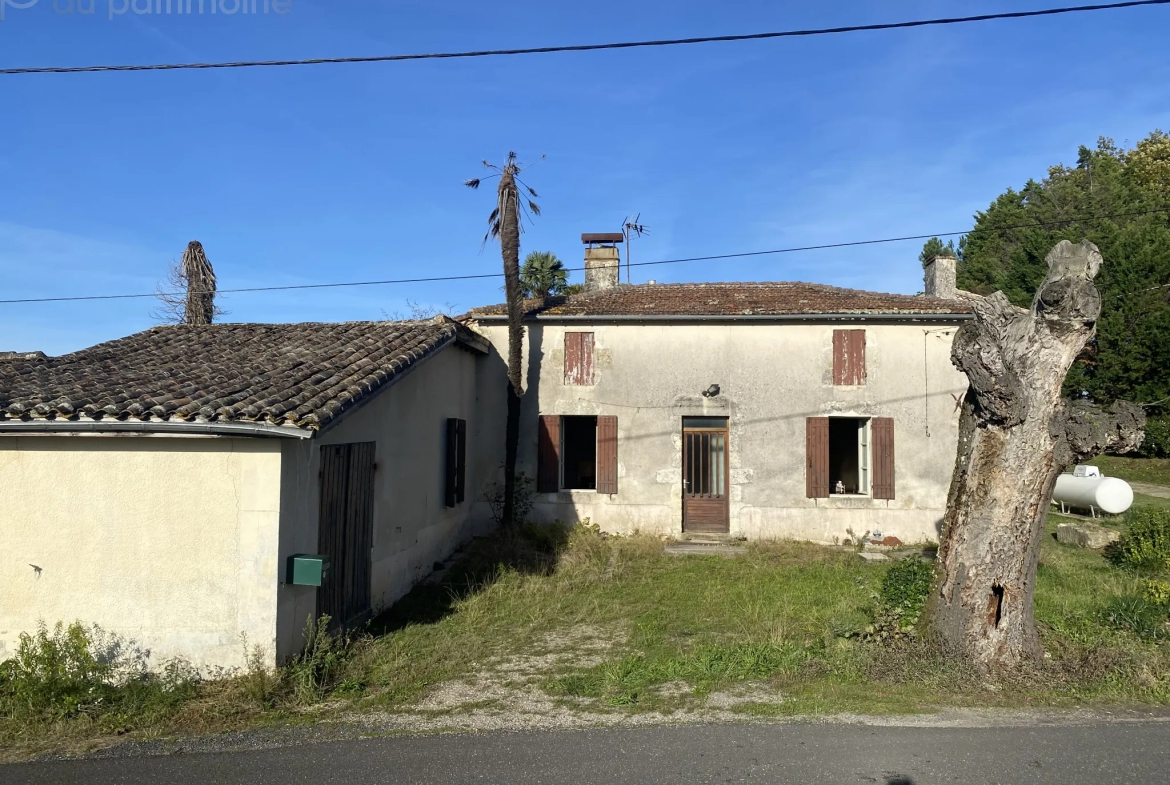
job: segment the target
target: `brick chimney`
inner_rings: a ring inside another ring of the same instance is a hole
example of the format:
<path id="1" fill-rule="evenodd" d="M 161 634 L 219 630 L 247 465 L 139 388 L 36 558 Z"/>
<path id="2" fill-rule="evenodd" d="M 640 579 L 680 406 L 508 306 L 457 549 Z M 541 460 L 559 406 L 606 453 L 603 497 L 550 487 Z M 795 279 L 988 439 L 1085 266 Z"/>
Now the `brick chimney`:
<path id="1" fill-rule="evenodd" d="M 957 299 L 957 276 L 956 269 L 957 261 L 954 257 L 945 255 L 936 255 L 928 260 L 925 266 L 925 292 L 926 296 L 950 300 Z"/>
<path id="2" fill-rule="evenodd" d="M 624 241 L 623 233 L 582 233 L 582 242 L 586 245 L 585 254 L 585 291 L 595 291 L 616 287 L 620 280 L 620 249 L 616 246 Z"/>

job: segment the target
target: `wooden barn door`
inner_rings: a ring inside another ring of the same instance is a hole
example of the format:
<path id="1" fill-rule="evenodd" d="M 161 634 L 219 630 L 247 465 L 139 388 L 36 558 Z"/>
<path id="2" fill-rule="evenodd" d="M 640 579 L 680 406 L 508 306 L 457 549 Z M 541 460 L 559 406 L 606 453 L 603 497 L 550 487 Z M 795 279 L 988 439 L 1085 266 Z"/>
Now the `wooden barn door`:
<path id="1" fill-rule="evenodd" d="M 723 418 L 683 418 L 683 528 L 685 532 L 716 533 L 729 533 L 728 452 L 728 431 L 727 420 Z"/>
<path id="2" fill-rule="evenodd" d="M 371 564 L 374 482 L 375 442 L 325 445 L 321 449 L 321 482 L 318 553 L 330 556 L 329 572 L 318 594 L 318 615 L 330 615 L 332 627 L 345 626 L 364 621 L 371 608 Z"/>

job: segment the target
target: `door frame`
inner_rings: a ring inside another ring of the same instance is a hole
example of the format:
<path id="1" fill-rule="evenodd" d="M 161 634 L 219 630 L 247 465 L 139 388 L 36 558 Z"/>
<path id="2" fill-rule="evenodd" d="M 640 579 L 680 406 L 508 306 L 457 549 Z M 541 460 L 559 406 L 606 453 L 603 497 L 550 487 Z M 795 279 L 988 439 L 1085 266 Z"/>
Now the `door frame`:
<path id="1" fill-rule="evenodd" d="M 730 532 L 730 437 L 729 418 L 725 417 L 683 417 L 681 421 L 682 444 L 681 455 L 681 473 L 682 495 L 681 504 L 682 532 L 690 533 L 726 534 Z M 688 434 L 722 434 L 724 445 L 722 511 L 722 524 L 702 523 L 688 523 L 687 517 L 688 495 L 687 482 Z M 723 427 L 687 427 L 686 423 L 687 419 L 720 419 L 724 421 Z"/>

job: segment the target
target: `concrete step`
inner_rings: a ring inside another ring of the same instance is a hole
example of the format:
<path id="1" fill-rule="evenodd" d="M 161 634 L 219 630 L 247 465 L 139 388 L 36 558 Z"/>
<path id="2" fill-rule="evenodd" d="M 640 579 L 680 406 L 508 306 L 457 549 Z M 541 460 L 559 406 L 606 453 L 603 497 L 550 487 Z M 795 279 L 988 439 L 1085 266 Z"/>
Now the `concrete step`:
<path id="1" fill-rule="evenodd" d="M 711 542 L 686 541 L 667 544 L 663 550 L 667 555 L 678 556 L 696 555 L 701 556 L 714 556 L 732 558 L 743 555 L 747 549 L 739 545 L 731 545 L 719 542 Z"/>

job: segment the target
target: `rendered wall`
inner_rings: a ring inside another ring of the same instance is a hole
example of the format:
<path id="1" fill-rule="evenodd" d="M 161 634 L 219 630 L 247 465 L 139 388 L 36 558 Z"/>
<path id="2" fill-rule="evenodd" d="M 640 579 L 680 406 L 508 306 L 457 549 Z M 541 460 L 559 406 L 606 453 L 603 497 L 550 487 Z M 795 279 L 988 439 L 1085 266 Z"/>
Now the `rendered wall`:
<path id="1" fill-rule="evenodd" d="M 295 553 L 317 553 L 318 543 L 320 449 L 321 445 L 375 441 L 376 458 L 372 571 L 372 598 L 375 612 L 392 604 L 432 571 L 434 565 L 479 531 L 473 527 L 470 512 L 484 467 L 496 460 L 491 446 L 481 447 L 477 428 L 476 379 L 479 364 L 489 359 L 451 345 L 416 367 L 412 372 L 316 439 L 303 442 L 285 441 L 280 554 L 283 558 Z M 303 624 L 316 607 L 316 588 L 284 585 L 280 592 L 280 636 L 277 656 L 283 658 L 301 649 Z M 468 421 L 466 501 L 453 508 L 445 507 L 446 419 L 460 418 Z"/>
<path id="2" fill-rule="evenodd" d="M 276 635 L 277 556 L 281 446 L 275 439 L 178 438 L 139 436 L 28 436 L 0 437 L 0 654 L 0 660 L 14 655 L 20 632 L 34 632 L 39 621 L 95 624 L 148 650 L 153 667 L 179 656 L 203 669 L 244 665 L 243 637 L 271 653 Z"/>
<path id="3" fill-rule="evenodd" d="M 875 530 L 910 543 L 937 539 L 957 446 L 956 398 L 966 390 L 966 379 L 948 361 L 955 324 L 870 322 L 766 322 L 640 323 L 529 322 L 526 347 L 527 389 L 523 402 L 519 469 L 536 476 L 536 418 L 541 414 L 617 415 L 619 435 L 619 493 L 611 497 L 587 490 L 538 495 L 534 519 L 572 521 L 587 517 L 612 532 L 644 531 L 671 534 L 682 532 L 681 423 L 684 416 L 726 416 L 730 427 L 730 534 L 758 538 L 791 538 L 827 542 Z M 805 418 L 816 416 L 893 417 L 895 424 L 895 500 L 847 497 L 808 499 L 805 486 Z M 866 329 L 867 384 L 853 387 L 832 385 L 833 329 Z M 564 385 L 564 332 L 595 332 L 594 386 Z M 499 362 L 481 377 L 481 405 L 493 411 L 503 410 L 503 382 Z M 476 325 L 495 347 L 494 355 L 506 352 L 506 326 L 497 322 Z M 721 386 L 721 395 L 708 400 L 699 394 L 713 383 Z M 502 431 L 482 438 L 502 442 Z"/>

